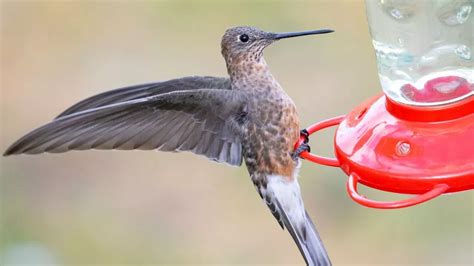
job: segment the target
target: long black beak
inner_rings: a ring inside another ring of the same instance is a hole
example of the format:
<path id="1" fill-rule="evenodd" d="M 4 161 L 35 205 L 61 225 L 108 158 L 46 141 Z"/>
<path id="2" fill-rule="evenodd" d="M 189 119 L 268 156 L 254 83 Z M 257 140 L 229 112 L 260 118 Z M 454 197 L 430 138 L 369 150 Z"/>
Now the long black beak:
<path id="1" fill-rule="evenodd" d="M 314 30 L 298 32 L 294 32 L 278 33 L 274 33 L 273 38 L 277 40 L 283 39 L 286 38 L 296 37 L 309 35 L 322 34 L 330 33 L 334 32 L 334 30 L 328 29 L 321 29 L 319 30 Z"/>

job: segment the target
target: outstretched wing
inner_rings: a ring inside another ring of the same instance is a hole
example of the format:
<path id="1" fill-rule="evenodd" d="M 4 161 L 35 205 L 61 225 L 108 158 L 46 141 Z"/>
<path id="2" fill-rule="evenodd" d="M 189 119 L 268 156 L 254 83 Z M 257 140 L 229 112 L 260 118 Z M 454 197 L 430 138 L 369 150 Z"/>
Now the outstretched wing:
<path id="1" fill-rule="evenodd" d="M 126 87 L 108 91 L 85 99 L 70 107 L 60 114 L 57 118 L 85 110 L 122 102 L 168 93 L 174 91 L 180 91 L 202 89 L 226 89 L 230 91 L 231 87 L 229 78 L 202 76 L 190 76 L 161 82 L 157 82 Z"/>
<path id="2" fill-rule="evenodd" d="M 129 150 L 136 149 L 147 150 L 156 149 L 164 151 L 189 151 L 206 156 L 210 159 L 235 165 L 240 165 L 242 161 L 242 148 L 239 129 L 236 120 L 242 115 L 242 111 L 245 101 L 245 95 L 238 91 L 217 89 L 195 89 L 193 90 L 177 90 L 152 96 L 101 106 L 98 98 L 76 108 L 77 112 L 62 116 L 52 122 L 41 127 L 28 134 L 16 142 L 6 151 L 5 155 L 26 153 L 31 154 L 46 152 L 58 153 L 73 150 L 102 149 L 114 149 Z M 101 107 L 79 111 L 86 106 L 97 106 Z"/>

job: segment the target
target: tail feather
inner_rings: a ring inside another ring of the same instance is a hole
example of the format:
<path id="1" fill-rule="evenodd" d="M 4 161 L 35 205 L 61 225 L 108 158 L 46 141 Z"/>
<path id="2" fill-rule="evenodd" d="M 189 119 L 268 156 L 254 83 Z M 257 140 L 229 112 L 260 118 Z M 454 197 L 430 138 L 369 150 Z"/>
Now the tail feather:
<path id="1" fill-rule="evenodd" d="M 331 262 L 313 222 L 306 212 L 306 222 L 299 231 L 293 224 L 293 223 L 284 211 L 281 211 L 281 215 L 281 219 L 285 227 L 292 237 L 295 242 L 307 265 L 314 266 L 328 266 L 332 265 Z M 277 200 L 278 209 L 283 210 L 283 209 L 278 201 Z"/>
<path id="2" fill-rule="evenodd" d="M 315 265 L 330 266 L 331 262 L 322 241 L 316 228 L 315 227 L 313 222 L 306 212 L 306 214 L 308 229 L 306 230 L 307 234 L 306 243 L 308 249 L 314 252 L 309 254 L 311 255 L 313 260 L 316 262 Z"/>
<path id="3" fill-rule="evenodd" d="M 288 181 L 284 178 L 280 176 L 268 176 L 268 187 L 262 191 L 265 201 L 280 224 L 286 228 L 295 242 L 307 265 L 314 266 L 330 266 L 331 262 L 317 231 L 311 219 L 305 210 L 297 180 Z"/>

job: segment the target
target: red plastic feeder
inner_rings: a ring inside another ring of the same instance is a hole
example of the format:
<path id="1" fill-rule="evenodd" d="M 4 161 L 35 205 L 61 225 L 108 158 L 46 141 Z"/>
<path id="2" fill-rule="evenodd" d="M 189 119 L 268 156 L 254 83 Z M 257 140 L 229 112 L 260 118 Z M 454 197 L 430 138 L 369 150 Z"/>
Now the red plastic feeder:
<path id="1" fill-rule="evenodd" d="M 379 95 L 367 101 L 356 108 L 346 116 L 340 116 L 317 123 L 307 128 L 308 133 L 312 134 L 324 128 L 339 125 L 334 138 L 336 158 L 326 158 L 306 152 L 301 153 L 302 158 L 323 165 L 339 167 L 348 175 L 347 190 L 353 200 L 367 207 L 389 209 L 407 207 L 421 203 L 443 194 L 474 189 L 474 97 L 470 96 L 466 99 L 449 105 L 420 107 L 400 104 L 383 95 Z M 392 192 L 418 195 L 401 201 L 383 202 L 368 199 L 358 193 L 357 188 L 358 183 L 377 189 Z M 304 142 L 305 138 L 302 136 L 296 146 Z"/>
<path id="2" fill-rule="evenodd" d="M 474 61 L 472 57 L 472 40 L 465 36 L 472 36 L 472 15 L 451 17 L 447 14 L 460 14 L 461 4 L 450 1 L 441 3 L 430 1 L 366 1 L 367 18 L 377 61 L 380 83 L 385 95 L 379 95 L 363 103 L 347 115 L 326 120 L 306 128 L 309 134 L 331 126 L 338 126 L 334 140 L 336 158 L 327 158 L 304 152 L 301 157 L 319 164 L 339 167 L 348 175 L 347 190 L 353 200 L 367 207 L 389 209 L 412 206 L 434 198 L 442 194 L 474 189 Z M 406 200 L 383 202 L 368 199 L 357 192 L 358 183 L 384 191 L 417 195 Z M 303 135 L 295 146 L 301 145 L 307 139 Z"/>

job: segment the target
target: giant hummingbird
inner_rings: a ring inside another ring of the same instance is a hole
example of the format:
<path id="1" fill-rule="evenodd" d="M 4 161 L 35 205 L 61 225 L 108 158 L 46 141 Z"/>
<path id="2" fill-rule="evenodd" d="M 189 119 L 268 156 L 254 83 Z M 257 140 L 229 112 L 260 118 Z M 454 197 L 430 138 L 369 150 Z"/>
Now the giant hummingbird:
<path id="1" fill-rule="evenodd" d="M 192 76 L 165 81 L 126 87 L 104 92 L 86 99 L 67 109 L 51 122 L 27 134 L 8 148 L 4 155 L 22 154 L 59 153 L 74 150 L 103 149 L 135 150 L 188 151 L 205 156 L 212 160 L 239 167 L 244 160 L 255 188 L 282 228 L 287 228 L 308 265 L 330 265 L 331 263 L 312 221 L 305 210 L 297 178 L 300 161 L 298 156 L 301 150 L 294 151 L 294 144 L 300 138 L 299 121 L 295 105 L 271 73 L 263 57 L 263 50 L 275 41 L 287 38 L 308 35 L 330 33 L 328 29 L 286 33 L 273 33 L 246 26 L 227 29 L 221 41 L 222 54 L 225 60 L 229 77 Z"/>

